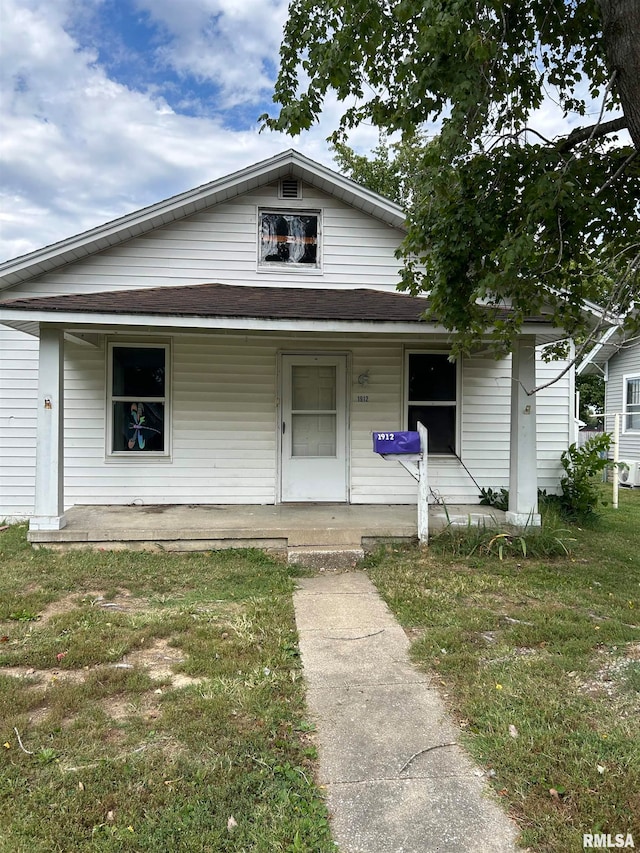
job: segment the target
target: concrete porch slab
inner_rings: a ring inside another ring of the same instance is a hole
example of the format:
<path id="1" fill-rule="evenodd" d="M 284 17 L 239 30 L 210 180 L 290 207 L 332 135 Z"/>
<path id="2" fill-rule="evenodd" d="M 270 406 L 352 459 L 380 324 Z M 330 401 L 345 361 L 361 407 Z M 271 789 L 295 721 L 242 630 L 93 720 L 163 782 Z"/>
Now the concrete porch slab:
<path id="1" fill-rule="evenodd" d="M 33 545 L 57 549 L 87 548 L 179 551 L 214 550 L 223 548 L 254 547 L 285 554 L 289 548 L 370 549 L 382 542 L 414 542 L 417 538 L 417 508 L 412 505 L 281 504 L 277 505 L 92 505 L 74 506 L 66 511 L 67 525 L 61 530 L 30 530 L 27 538 Z M 435 530 L 449 522 L 475 524 L 484 519 L 491 524 L 492 517 L 505 515 L 489 508 L 457 505 L 447 507 L 447 515 L 442 506 L 429 507 L 430 529 Z"/>

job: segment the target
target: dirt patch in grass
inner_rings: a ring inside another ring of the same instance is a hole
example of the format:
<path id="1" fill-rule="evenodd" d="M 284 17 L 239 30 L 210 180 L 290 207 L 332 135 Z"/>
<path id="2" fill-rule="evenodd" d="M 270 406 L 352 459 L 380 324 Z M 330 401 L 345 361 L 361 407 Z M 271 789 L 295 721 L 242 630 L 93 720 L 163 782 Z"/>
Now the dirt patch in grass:
<path id="1" fill-rule="evenodd" d="M 3 674 L 23 683 L 23 687 L 34 699 L 28 711 L 27 717 L 30 727 L 46 726 L 57 713 L 49 699 L 57 688 L 82 686 L 98 678 L 101 683 L 115 676 L 115 672 L 143 672 L 155 683 L 155 687 L 147 692 L 118 694 L 96 698 L 94 705 L 115 722 L 122 723 L 136 719 L 151 723 L 161 716 L 160 704 L 163 696 L 169 691 L 199 684 L 205 680 L 174 671 L 176 667 L 186 662 L 187 656 L 166 637 L 147 639 L 145 645 L 128 653 L 118 662 L 77 668 L 69 667 L 43 668 L 24 666 L 5 666 L 0 670 Z M 134 596 L 127 590 L 121 590 L 114 595 L 99 591 L 66 594 L 43 608 L 31 627 L 43 631 L 55 618 L 91 607 L 128 614 L 137 614 L 155 609 L 146 599 Z M 60 718 L 59 725 L 65 729 L 78 718 L 72 713 Z M 114 738 L 113 745 L 120 745 L 123 736 L 114 729 L 107 738 Z M 113 676 L 99 675 L 111 671 Z"/>
<path id="2" fill-rule="evenodd" d="M 640 643 L 631 643 L 626 646 L 625 656 L 628 660 L 635 661 L 640 661 Z"/>
<path id="3" fill-rule="evenodd" d="M 91 591 L 80 594 L 74 593 L 64 596 L 46 606 L 40 614 L 36 624 L 45 625 L 56 617 L 73 611 L 88 603 L 93 607 L 106 611 L 115 611 L 125 613 L 136 613 L 143 612 L 149 609 L 149 604 L 146 600 L 135 597 L 127 590 L 119 590 L 115 596 L 109 596 L 103 591 Z"/>
<path id="4" fill-rule="evenodd" d="M 204 679 L 191 677 L 181 673 L 175 673 L 173 667 L 186 662 L 186 656 L 177 648 L 170 645 L 168 639 L 158 638 L 144 648 L 129 653 L 123 661 L 123 665 L 144 668 L 154 680 L 170 680 L 173 687 L 178 688 L 201 683 Z"/>
<path id="5" fill-rule="evenodd" d="M 404 631 L 407 637 L 412 643 L 421 640 L 425 636 L 426 632 L 426 628 L 422 627 L 405 627 Z"/>
<path id="6" fill-rule="evenodd" d="M 56 600 L 48 605 L 41 611 L 35 624 L 41 627 L 47 624 L 53 619 L 58 616 L 69 613 L 77 609 L 83 601 L 97 597 L 100 593 L 91 593 L 80 595 L 76 593 L 72 593 Z"/>
<path id="7" fill-rule="evenodd" d="M 57 682 L 79 684 L 85 680 L 88 670 L 58 669 L 50 670 L 38 669 L 22 666 L 16 666 L 12 667 L 2 667 L 1 672 L 6 675 L 20 679 L 30 679 L 34 681 L 29 686 L 29 688 L 36 691 L 46 689 Z"/>
<path id="8" fill-rule="evenodd" d="M 105 713 L 115 721 L 125 720 L 135 716 L 139 716 L 146 720 L 153 720 L 158 718 L 162 691 L 158 690 L 134 697 L 111 697 L 100 702 L 100 706 Z"/>
<path id="9" fill-rule="evenodd" d="M 640 659 L 640 643 L 629 643 L 620 656 L 615 649 L 602 649 L 599 653 L 598 670 L 591 678 L 580 683 L 580 691 L 587 695 L 596 697 L 605 696 L 611 699 L 619 697 L 622 692 L 625 677 L 630 670 Z"/>
<path id="10" fill-rule="evenodd" d="M 174 672 L 173 667 L 186 661 L 186 657 L 178 648 L 172 647 L 165 638 L 157 638 L 145 648 L 131 652 L 120 662 L 110 665 L 111 669 L 143 669 L 154 681 L 169 682 L 171 687 L 176 689 L 202 683 L 203 679 Z M 89 674 L 103 668 L 104 664 L 79 670 L 73 669 L 38 669 L 24 666 L 2 667 L 2 674 L 21 679 L 29 679 L 34 682 L 28 686 L 34 690 L 45 690 L 56 682 L 79 684 L 83 683 Z"/>
<path id="11" fill-rule="evenodd" d="M 33 727 L 42 725 L 48 718 L 50 713 L 50 709 L 47 705 L 30 710 L 28 717 L 29 725 Z"/>

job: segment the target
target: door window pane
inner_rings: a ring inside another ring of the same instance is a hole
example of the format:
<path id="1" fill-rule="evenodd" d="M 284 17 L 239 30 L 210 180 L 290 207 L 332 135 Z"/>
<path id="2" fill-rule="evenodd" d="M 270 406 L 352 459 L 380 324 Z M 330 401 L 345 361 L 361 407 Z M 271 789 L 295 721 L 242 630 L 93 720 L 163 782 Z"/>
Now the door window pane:
<path id="1" fill-rule="evenodd" d="M 408 430 L 416 431 L 418 420 L 428 429 L 428 453 L 454 453 L 455 443 L 455 406 L 409 406 Z"/>
<path id="2" fill-rule="evenodd" d="M 292 411 L 334 411 L 336 407 L 336 366 L 316 366 L 294 365 L 292 369 Z"/>
<path id="3" fill-rule="evenodd" d="M 336 457 L 336 414 L 292 414 L 292 457 Z"/>

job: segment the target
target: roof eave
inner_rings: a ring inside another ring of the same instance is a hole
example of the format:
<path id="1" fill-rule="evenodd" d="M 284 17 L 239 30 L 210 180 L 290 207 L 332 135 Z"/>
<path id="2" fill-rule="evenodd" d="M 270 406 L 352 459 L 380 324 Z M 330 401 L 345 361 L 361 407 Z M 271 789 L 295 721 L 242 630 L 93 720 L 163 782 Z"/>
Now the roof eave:
<path id="1" fill-rule="evenodd" d="M 450 333 L 443 325 L 421 321 L 320 319 L 308 318 L 291 319 L 283 318 L 209 316 L 193 315 L 185 316 L 133 313 L 108 313 L 12 309 L 0 303 L 0 324 L 39 335 L 40 324 L 62 328 L 66 330 L 81 329 L 94 331 L 120 329 L 140 330 L 167 329 L 179 331 L 243 331 L 296 333 L 313 332 L 356 334 L 382 334 L 433 335 L 450 337 Z M 560 332 L 538 322 L 523 325 L 522 334 L 541 336 L 545 341 L 560 336 Z"/>

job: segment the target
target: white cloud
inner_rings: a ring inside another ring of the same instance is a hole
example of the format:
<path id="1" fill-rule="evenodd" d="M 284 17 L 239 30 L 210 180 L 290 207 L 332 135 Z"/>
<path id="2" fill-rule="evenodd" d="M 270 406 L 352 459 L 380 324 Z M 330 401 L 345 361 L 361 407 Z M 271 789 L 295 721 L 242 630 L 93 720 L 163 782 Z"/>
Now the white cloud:
<path id="1" fill-rule="evenodd" d="M 222 91 L 222 106 L 228 107 L 247 102 L 256 103 L 271 90 L 274 82 L 267 63 L 276 64 L 284 24 L 287 16 L 288 0 L 179 0 L 137 0 L 137 7 L 147 13 L 153 22 L 161 24 L 170 39 L 157 49 L 158 60 L 174 69 L 180 74 L 188 74 L 202 80 L 213 81 Z"/>

